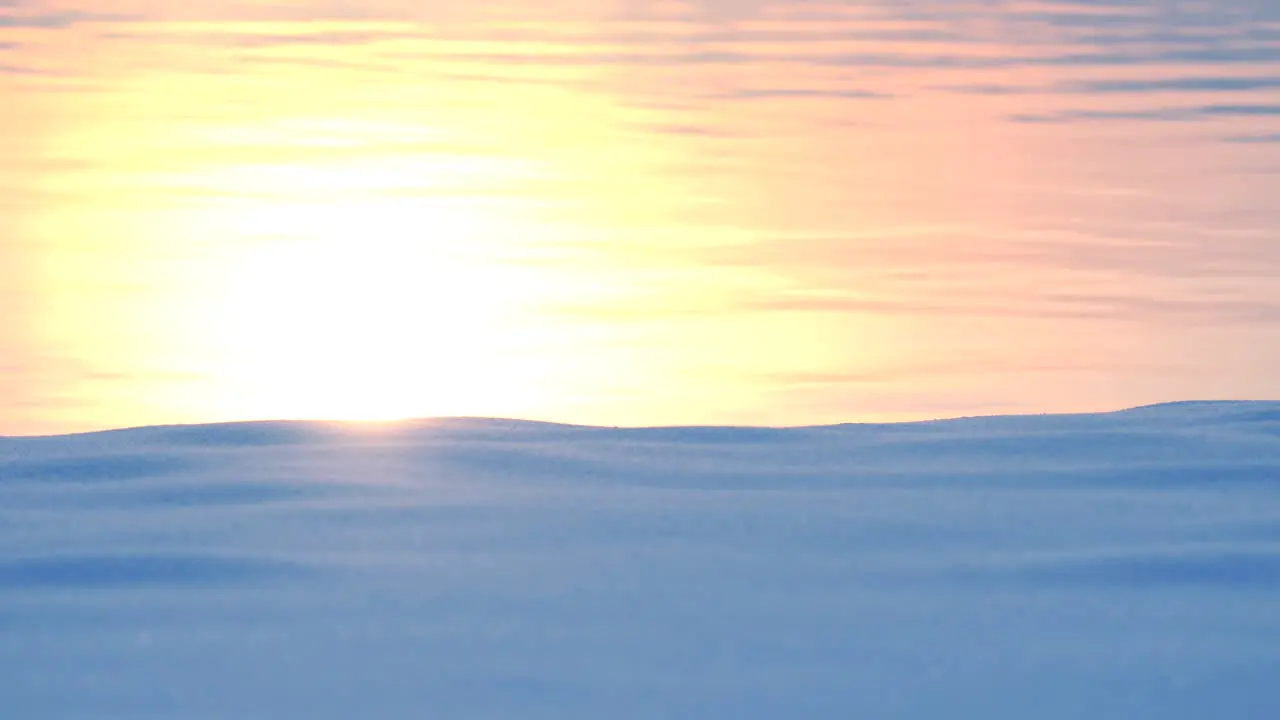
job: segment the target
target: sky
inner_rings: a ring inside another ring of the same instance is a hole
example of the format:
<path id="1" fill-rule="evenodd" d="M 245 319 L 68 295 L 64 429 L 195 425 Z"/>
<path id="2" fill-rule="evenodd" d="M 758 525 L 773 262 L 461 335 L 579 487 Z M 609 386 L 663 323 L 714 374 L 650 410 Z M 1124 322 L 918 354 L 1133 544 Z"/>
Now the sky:
<path id="1" fill-rule="evenodd" d="M 437 416 L 495 416 L 607 425 L 714 424 L 791 425 L 1005 413 L 1095 411 L 1181 399 L 1280 398 L 1280 4 L 1270 0 L 869 1 L 827 2 L 794 0 L 414 2 L 0 1 L 0 434 L 47 434 L 147 424 L 254 419 L 386 419 Z"/>

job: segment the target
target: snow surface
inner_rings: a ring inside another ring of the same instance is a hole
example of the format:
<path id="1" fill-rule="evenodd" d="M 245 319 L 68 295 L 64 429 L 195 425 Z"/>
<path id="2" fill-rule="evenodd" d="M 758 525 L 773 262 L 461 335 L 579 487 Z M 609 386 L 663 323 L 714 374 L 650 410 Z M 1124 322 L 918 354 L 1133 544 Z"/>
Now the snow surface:
<path id="1" fill-rule="evenodd" d="M 781 429 L 723 428 L 611 429 L 486 420 L 429 421 L 378 430 L 299 422 L 151 428 L 52 438 L 0 438 L 0 717 L 26 719 L 376 718 L 606 720 L 632 718 L 1280 718 L 1280 403 L 1184 403 L 1099 415 L 979 418 L 910 424 Z"/>

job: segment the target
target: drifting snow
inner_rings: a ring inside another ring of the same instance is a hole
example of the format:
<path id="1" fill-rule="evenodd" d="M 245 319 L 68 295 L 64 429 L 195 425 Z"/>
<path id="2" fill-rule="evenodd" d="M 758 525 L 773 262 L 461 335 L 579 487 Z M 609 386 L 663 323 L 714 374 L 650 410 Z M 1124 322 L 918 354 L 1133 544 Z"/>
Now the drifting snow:
<path id="1" fill-rule="evenodd" d="M 622 430 L 483 420 L 433 421 L 374 431 L 318 424 L 271 423 L 155 428 L 54 438 L 0 439 L 0 709 L 10 718 L 173 718 L 586 719 L 665 718 L 1280 718 L 1280 403 L 1193 403 L 1099 415 L 983 418 L 899 425 L 855 425 L 801 429 L 697 428 Z"/>

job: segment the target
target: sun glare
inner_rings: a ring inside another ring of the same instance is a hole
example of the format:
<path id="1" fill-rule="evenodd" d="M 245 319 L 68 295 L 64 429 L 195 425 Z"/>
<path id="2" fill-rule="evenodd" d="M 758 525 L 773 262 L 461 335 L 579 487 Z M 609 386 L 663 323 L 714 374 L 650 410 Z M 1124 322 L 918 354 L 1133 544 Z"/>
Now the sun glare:
<path id="1" fill-rule="evenodd" d="M 463 202 L 420 198 L 383 198 L 320 203 L 264 203 L 235 215 L 239 230 L 257 237 L 227 256 L 216 274 L 222 287 L 208 306 L 214 314 L 214 345 L 222 354 L 215 363 L 228 392 L 242 406 L 228 410 L 240 414 L 345 420 L 391 420 L 448 413 L 481 390 L 486 363 L 477 354 L 487 335 L 501 330 L 512 287 L 495 282 L 494 272 L 472 253 L 480 233 L 493 237 L 500 230 Z"/>

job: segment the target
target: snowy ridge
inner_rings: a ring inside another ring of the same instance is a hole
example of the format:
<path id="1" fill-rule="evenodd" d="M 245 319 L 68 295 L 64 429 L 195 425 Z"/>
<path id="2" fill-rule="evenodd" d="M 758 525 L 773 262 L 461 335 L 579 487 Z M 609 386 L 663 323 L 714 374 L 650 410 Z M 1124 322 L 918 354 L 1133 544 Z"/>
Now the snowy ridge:
<path id="1" fill-rule="evenodd" d="M 0 439 L 0 708 L 15 718 L 878 718 L 1280 718 L 1280 402 L 1220 402 L 1163 405 L 1095 415 L 1017 416 L 801 428 L 602 428 L 480 419 L 432 420 L 378 428 L 287 422 L 158 427 L 59 437 Z"/>

